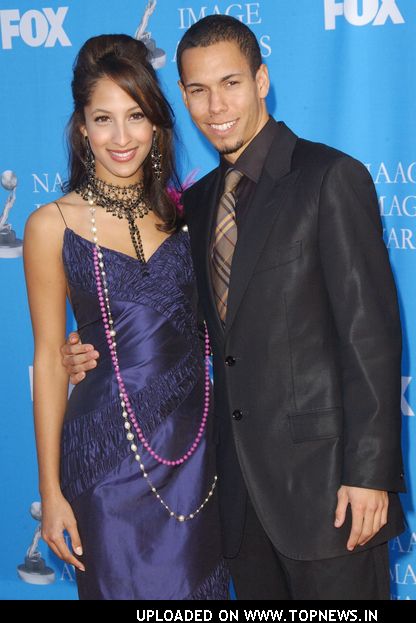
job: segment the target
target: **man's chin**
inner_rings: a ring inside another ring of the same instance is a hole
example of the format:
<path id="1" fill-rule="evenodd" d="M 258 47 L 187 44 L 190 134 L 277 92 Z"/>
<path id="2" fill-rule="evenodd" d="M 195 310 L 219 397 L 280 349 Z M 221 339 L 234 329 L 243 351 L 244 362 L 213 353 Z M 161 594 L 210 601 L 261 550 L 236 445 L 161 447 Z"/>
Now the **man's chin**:
<path id="1" fill-rule="evenodd" d="M 231 145 L 230 143 L 229 145 L 223 144 L 216 146 L 217 151 L 222 155 L 229 155 L 233 154 L 237 152 L 242 148 L 244 144 L 244 143 L 243 139 Z"/>

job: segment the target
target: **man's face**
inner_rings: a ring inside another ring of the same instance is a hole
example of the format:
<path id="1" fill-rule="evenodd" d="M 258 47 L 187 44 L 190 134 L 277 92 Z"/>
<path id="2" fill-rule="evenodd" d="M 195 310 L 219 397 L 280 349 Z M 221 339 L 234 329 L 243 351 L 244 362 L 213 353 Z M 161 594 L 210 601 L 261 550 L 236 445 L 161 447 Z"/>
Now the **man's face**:
<path id="1" fill-rule="evenodd" d="M 207 47 L 199 47 L 185 50 L 182 56 L 182 79 L 179 83 L 185 104 L 195 124 L 218 151 L 233 163 L 265 124 L 269 120 L 265 102 L 269 87 L 269 80 L 266 66 L 262 65 L 253 78 L 248 60 L 234 41 L 213 44 Z"/>

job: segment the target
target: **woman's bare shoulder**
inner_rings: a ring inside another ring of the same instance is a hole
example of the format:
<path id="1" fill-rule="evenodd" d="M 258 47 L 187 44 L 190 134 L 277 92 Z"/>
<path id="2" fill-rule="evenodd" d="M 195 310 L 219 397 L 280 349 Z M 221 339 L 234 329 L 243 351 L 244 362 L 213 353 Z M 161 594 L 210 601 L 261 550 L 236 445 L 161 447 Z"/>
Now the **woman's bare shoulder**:
<path id="1" fill-rule="evenodd" d="M 26 224 L 26 231 L 30 231 L 47 228 L 48 232 L 55 231 L 61 232 L 65 226 L 63 218 L 70 214 L 76 214 L 79 209 L 84 203 L 81 197 L 76 192 L 70 192 L 55 201 L 42 205 L 31 213 Z"/>

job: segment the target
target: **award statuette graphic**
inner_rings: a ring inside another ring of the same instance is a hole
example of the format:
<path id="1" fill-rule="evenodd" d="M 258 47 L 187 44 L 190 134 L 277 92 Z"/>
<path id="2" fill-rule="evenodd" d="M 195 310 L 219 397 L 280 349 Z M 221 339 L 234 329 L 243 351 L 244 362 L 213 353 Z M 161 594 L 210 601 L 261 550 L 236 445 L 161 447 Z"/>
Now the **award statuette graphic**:
<path id="1" fill-rule="evenodd" d="M 52 584 L 55 580 L 55 573 L 52 568 L 47 567 L 45 561 L 42 557 L 38 548 L 38 544 L 41 537 L 41 526 L 39 522 L 36 528 L 33 537 L 32 542 L 26 553 L 25 562 L 17 567 L 17 573 L 22 580 L 27 583 L 41 585 Z M 31 516 L 36 520 L 40 522 L 41 518 L 41 502 L 32 502 L 30 509 Z"/>
<path id="2" fill-rule="evenodd" d="M 12 228 L 11 224 L 7 223 L 9 213 L 15 202 L 16 196 L 17 176 L 12 170 L 5 170 L 1 175 L 0 183 L 3 188 L 9 192 L 3 211 L 0 217 L 0 258 L 14 258 L 22 256 L 22 247 L 23 241 L 17 238 L 16 239 L 16 234 Z"/>
<path id="3" fill-rule="evenodd" d="M 151 38 L 151 32 L 147 32 L 146 30 L 150 17 L 156 8 L 157 0 L 148 0 L 142 19 L 135 33 L 134 37 L 144 43 L 149 51 L 149 60 L 155 70 L 162 68 L 166 63 L 166 54 L 164 50 L 157 48 L 155 40 Z"/>

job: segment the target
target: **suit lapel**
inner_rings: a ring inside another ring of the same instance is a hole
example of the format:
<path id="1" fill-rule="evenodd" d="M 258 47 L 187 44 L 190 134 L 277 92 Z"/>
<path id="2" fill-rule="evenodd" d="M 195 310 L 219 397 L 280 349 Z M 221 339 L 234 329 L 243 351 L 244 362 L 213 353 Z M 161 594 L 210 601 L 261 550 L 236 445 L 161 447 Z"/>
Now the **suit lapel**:
<path id="1" fill-rule="evenodd" d="M 215 301 L 211 277 L 211 268 L 210 251 L 211 235 L 217 208 L 217 199 L 219 191 L 219 185 L 221 181 L 221 171 L 218 169 L 212 172 L 212 176 L 205 188 L 192 199 L 194 206 L 192 218 L 191 232 L 191 240 L 195 269 L 199 279 L 199 294 L 201 299 L 204 303 L 204 307 L 210 317 L 210 323 L 219 334 L 223 334 L 222 324 L 220 319 Z"/>
<path id="2" fill-rule="evenodd" d="M 282 123 L 266 159 L 265 165 L 255 193 L 247 212 L 247 217 L 238 240 L 233 259 L 229 292 L 225 330 L 226 334 L 230 330 L 242 299 L 249 283 L 255 266 L 275 221 L 278 217 L 285 205 L 285 198 L 293 186 L 298 176 L 298 171 L 291 171 L 291 160 L 297 137 Z"/>

